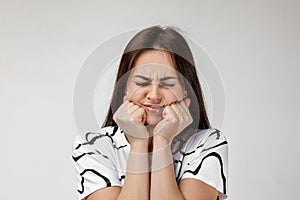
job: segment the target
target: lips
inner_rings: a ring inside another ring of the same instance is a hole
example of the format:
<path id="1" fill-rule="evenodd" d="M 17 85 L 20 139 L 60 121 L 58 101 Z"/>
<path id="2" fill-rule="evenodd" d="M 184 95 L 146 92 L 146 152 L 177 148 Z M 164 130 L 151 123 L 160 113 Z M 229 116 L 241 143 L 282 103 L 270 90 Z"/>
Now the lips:
<path id="1" fill-rule="evenodd" d="M 163 106 L 158 104 L 153 105 L 147 104 L 145 104 L 143 105 L 147 112 L 152 113 L 159 113 L 163 110 Z"/>

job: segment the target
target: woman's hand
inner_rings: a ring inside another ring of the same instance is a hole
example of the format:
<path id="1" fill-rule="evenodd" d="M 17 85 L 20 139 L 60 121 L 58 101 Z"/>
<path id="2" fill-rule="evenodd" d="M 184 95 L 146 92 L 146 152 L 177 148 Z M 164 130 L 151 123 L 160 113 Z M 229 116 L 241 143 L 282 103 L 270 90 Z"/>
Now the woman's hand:
<path id="1" fill-rule="evenodd" d="M 156 125 L 153 131 L 154 139 L 154 143 L 158 139 L 166 144 L 170 144 L 175 136 L 179 133 L 185 128 L 193 122 L 193 119 L 190 113 L 188 108 L 190 104 L 190 100 L 191 99 L 187 98 L 179 102 L 174 103 L 168 106 L 166 106 L 162 114 L 163 115 L 163 119 Z"/>
<path id="2" fill-rule="evenodd" d="M 145 125 L 144 124 L 146 120 L 146 111 L 141 107 L 135 104 L 124 97 L 124 99 L 123 103 L 114 114 L 113 117 L 114 120 L 123 131 L 124 131 L 129 142 L 132 147 L 137 146 L 144 146 L 149 143 L 148 142 L 149 138 L 149 133 Z M 148 144 L 147 147 L 148 149 Z"/>

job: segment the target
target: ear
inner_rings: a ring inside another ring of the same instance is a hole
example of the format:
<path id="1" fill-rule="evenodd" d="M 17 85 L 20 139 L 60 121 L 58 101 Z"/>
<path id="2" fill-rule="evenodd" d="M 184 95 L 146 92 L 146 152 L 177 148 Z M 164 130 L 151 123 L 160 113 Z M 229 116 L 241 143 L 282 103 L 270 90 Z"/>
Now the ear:
<path id="1" fill-rule="evenodd" d="M 187 91 L 184 86 L 183 90 L 184 96 L 185 99 L 187 96 Z"/>

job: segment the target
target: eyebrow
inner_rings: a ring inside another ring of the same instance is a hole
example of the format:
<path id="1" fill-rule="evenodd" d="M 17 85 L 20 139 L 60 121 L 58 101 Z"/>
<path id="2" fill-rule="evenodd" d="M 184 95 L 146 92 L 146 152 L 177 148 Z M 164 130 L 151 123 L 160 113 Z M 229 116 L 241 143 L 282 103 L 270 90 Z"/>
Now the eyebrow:
<path id="1" fill-rule="evenodd" d="M 135 75 L 134 77 L 140 78 L 148 81 L 151 81 L 151 78 L 146 77 L 141 75 Z"/>
<path id="2" fill-rule="evenodd" d="M 136 75 L 134 77 L 143 79 L 144 80 L 149 81 L 153 80 L 151 78 L 140 75 Z M 176 77 L 171 76 L 168 76 L 161 78 L 160 81 L 163 81 L 171 79 L 176 79 Z"/>
<path id="3" fill-rule="evenodd" d="M 162 81 L 163 81 L 171 79 L 176 79 L 176 77 L 170 76 L 166 76 L 168 77 L 164 77 L 159 80 Z"/>

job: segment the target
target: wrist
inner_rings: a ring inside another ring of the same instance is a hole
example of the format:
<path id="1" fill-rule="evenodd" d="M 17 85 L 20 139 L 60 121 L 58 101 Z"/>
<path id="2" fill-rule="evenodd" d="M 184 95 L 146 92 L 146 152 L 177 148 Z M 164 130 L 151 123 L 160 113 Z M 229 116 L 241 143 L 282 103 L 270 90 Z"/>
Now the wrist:
<path id="1" fill-rule="evenodd" d="M 130 145 L 130 152 L 135 153 L 148 153 L 148 141 L 133 141 L 135 142 L 131 142 Z"/>
<path id="2" fill-rule="evenodd" d="M 173 158 L 172 154 L 171 145 L 166 145 L 164 146 L 153 150 L 152 155 L 152 166 L 151 170 L 152 172 L 157 171 L 166 167 L 173 163 Z"/>
<path id="3" fill-rule="evenodd" d="M 147 152 L 143 153 L 141 152 L 130 152 L 127 162 L 127 166 L 126 171 L 128 173 L 136 173 L 134 174 L 141 173 L 145 173 L 150 171 L 149 161 L 150 159 L 150 154 Z"/>
<path id="4" fill-rule="evenodd" d="M 135 153 L 144 153 L 148 152 L 149 138 L 145 139 L 141 139 L 133 137 L 134 136 L 129 135 L 126 133 L 125 132 L 125 137 L 127 141 L 130 145 L 130 152 Z"/>

